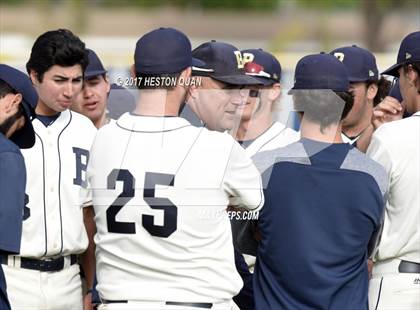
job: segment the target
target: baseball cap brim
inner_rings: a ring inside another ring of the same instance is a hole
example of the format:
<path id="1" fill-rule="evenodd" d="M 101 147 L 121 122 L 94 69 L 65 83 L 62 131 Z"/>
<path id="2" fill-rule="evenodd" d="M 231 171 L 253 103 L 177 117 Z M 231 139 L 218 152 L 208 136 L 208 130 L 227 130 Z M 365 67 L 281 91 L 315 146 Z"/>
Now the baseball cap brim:
<path id="1" fill-rule="evenodd" d="M 266 86 L 270 86 L 277 83 L 281 83 L 272 79 L 264 78 L 265 77 L 251 76 L 255 79 L 259 81 L 261 85 Z"/>
<path id="2" fill-rule="evenodd" d="M 35 143 L 35 134 L 34 129 L 32 124 L 31 115 L 33 115 L 33 113 L 28 109 L 30 109 L 27 103 L 22 102 L 23 107 L 24 111 L 25 122 L 24 126 L 14 133 L 10 138 L 11 142 L 12 141 L 18 146 L 22 149 L 27 149 L 32 147 Z"/>
<path id="3" fill-rule="evenodd" d="M 397 63 L 381 73 L 381 74 L 388 75 L 396 77 L 400 76 L 399 75 L 398 71 L 399 69 L 403 64 L 401 63 Z"/>
<path id="4" fill-rule="evenodd" d="M 193 57 L 192 60 L 192 67 L 204 67 L 206 66 L 205 62 L 202 61 L 198 59 Z"/>
<path id="5" fill-rule="evenodd" d="M 95 71 L 85 72 L 84 78 L 85 80 L 88 79 L 101 75 L 105 74 L 108 72 L 105 70 L 93 70 Z"/>
<path id="6" fill-rule="evenodd" d="M 233 85 L 263 85 L 260 81 L 253 77 L 246 75 L 236 75 L 220 76 L 208 75 L 212 78 L 218 81 Z"/>

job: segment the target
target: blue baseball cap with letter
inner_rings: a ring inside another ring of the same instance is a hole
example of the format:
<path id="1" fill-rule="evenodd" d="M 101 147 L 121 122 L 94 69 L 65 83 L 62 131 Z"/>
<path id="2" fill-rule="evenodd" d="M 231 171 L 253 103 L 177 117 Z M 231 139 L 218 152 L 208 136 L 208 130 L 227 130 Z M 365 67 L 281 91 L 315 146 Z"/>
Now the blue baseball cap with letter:
<path id="1" fill-rule="evenodd" d="M 14 133 L 10 138 L 13 142 L 21 148 L 31 148 L 35 142 L 35 135 L 32 123 L 33 118 L 35 118 L 35 110 L 38 100 L 38 96 L 28 76 L 22 72 L 14 68 L 4 64 L 0 64 L 0 79 L 5 82 L 18 93 L 22 95 L 22 101 L 21 103 L 24 111 L 25 123 L 23 127 L 16 131 Z"/>
<path id="2" fill-rule="evenodd" d="M 334 49 L 330 54 L 334 55 L 338 60 L 342 61 L 346 68 L 348 72 L 350 82 L 374 82 L 378 81 L 378 70 L 375 57 L 372 53 L 365 49 L 359 47 L 355 45 Z"/>
<path id="3" fill-rule="evenodd" d="M 331 90 L 337 92 L 343 92 L 348 91 L 350 86 L 347 70 L 343 63 L 341 62 L 335 57 L 329 54 L 322 53 L 320 54 L 315 54 L 306 56 L 299 60 L 296 66 L 295 73 L 295 82 L 293 87 L 289 92 L 290 95 L 295 90 Z"/>
<path id="4" fill-rule="evenodd" d="M 245 49 L 247 50 L 242 50 L 242 52 L 246 74 L 251 76 L 258 80 L 265 86 L 272 85 L 276 83 L 280 83 L 281 75 L 281 66 L 278 60 L 271 54 L 261 49 Z"/>
<path id="5" fill-rule="evenodd" d="M 210 77 L 221 82 L 233 85 L 261 85 L 262 83 L 253 77 L 245 74 L 244 63 L 241 51 L 231 44 L 212 40 L 213 41 L 205 42 L 193 50 L 193 56 L 204 62 L 205 66 L 193 66 L 193 75 Z"/>
<path id="6" fill-rule="evenodd" d="M 397 58 L 397 63 L 386 70 L 381 73 L 383 74 L 398 77 L 399 75 L 398 71 L 400 67 L 407 63 L 414 62 L 420 62 L 420 31 L 419 31 L 408 34 L 402 41 L 399 50 Z"/>
<path id="7" fill-rule="evenodd" d="M 190 40 L 188 38 L 185 34 L 173 28 L 165 28 L 161 27 L 147 33 L 140 38 L 137 42 L 134 56 L 134 60 L 136 72 L 146 74 L 168 74 L 181 72 L 188 67 L 201 65 L 205 65 L 202 62 L 192 57 Z"/>

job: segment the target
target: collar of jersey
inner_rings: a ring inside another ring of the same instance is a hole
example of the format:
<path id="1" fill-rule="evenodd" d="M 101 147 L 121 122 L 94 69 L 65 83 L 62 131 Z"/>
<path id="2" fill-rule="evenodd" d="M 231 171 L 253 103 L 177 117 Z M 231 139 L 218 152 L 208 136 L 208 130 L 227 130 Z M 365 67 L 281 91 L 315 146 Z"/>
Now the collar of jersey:
<path id="1" fill-rule="evenodd" d="M 131 131 L 136 132 L 160 132 L 171 131 L 192 125 L 188 121 L 183 118 L 179 117 L 152 116 L 146 116 L 134 115 L 129 113 L 125 113 L 118 119 L 117 124 L 120 128 Z"/>

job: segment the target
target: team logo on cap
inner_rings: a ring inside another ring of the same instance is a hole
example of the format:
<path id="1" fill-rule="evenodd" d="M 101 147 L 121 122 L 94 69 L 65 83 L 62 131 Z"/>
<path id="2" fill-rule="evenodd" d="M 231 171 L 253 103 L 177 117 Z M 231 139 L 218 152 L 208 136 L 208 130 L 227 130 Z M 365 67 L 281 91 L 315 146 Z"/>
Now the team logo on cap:
<path id="1" fill-rule="evenodd" d="M 237 65 L 238 69 L 243 69 L 244 67 L 244 61 L 242 55 L 242 53 L 238 50 L 236 51 L 234 51 L 235 57 L 236 55 Z"/>
<path id="2" fill-rule="evenodd" d="M 343 62 L 345 56 L 344 53 L 340 52 L 335 52 L 334 55 L 340 62 Z"/>
<path id="3" fill-rule="evenodd" d="M 406 52 L 406 56 L 405 54 L 406 57 L 404 58 L 408 59 L 412 57 L 412 55 Z"/>
<path id="4" fill-rule="evenodd" d="M 244 65 L 247 63 L 252 62 L 253 62 L 253 61 L 255 57 L 252 53 L 243 53 L 242 58 L 243 56 L 243 61 Z"/>

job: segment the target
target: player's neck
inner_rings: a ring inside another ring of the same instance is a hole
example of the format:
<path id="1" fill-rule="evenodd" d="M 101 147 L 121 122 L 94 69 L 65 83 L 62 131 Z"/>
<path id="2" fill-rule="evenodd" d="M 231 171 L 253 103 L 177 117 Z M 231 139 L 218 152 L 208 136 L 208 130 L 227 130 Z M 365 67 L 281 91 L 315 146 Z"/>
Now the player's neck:
<path id="1" fill-rule="evenodd" d="M 43 101 L 39 99 L 38 102 L 38 103 L 35 109 L 35 113 L 38 115 L 45 116 L 53 116 L 59 113 L 59 112 L 56 111 L 47 106 Z"/>
<path id="2" fill-rule="evenodd" d="M 100 128 L 109 122 L 109 120 L 106 116 L 106 113 L 105 112 L 100 116 L 102 117 L 98 118 L 95 122 L 94 120 L 94 126 L 98 129 Z"/>
<path id="3" fill-rule="evenodd" d="M 316 141 L 328 143 L 343 143 L 341 135 L 341 123 L 337 124 L 333 124 L 321 130 L 320 124 L 314 123 L 307 120 L 303 117 L 301 127 L 301 137 Z"/>
<path id="4" fill-rule="evenodd" d="M 267 130 L 271 126 L 273 122 L 271 115 L 261 115 L 256 118 L 251 117 L 251 119 L 240 122 L 237 132 L 234 136 L 236 140 L 241 141 L 254 140 Z"/>
<path id="5" fill-rule="evenodd" d="M 136 107 L 134 111 L 135 114 L 147 116 L 178 116 L 181 103 L 173 92 L 162 89 L 157 90 L 143 90 L 140 92 Z"/>

